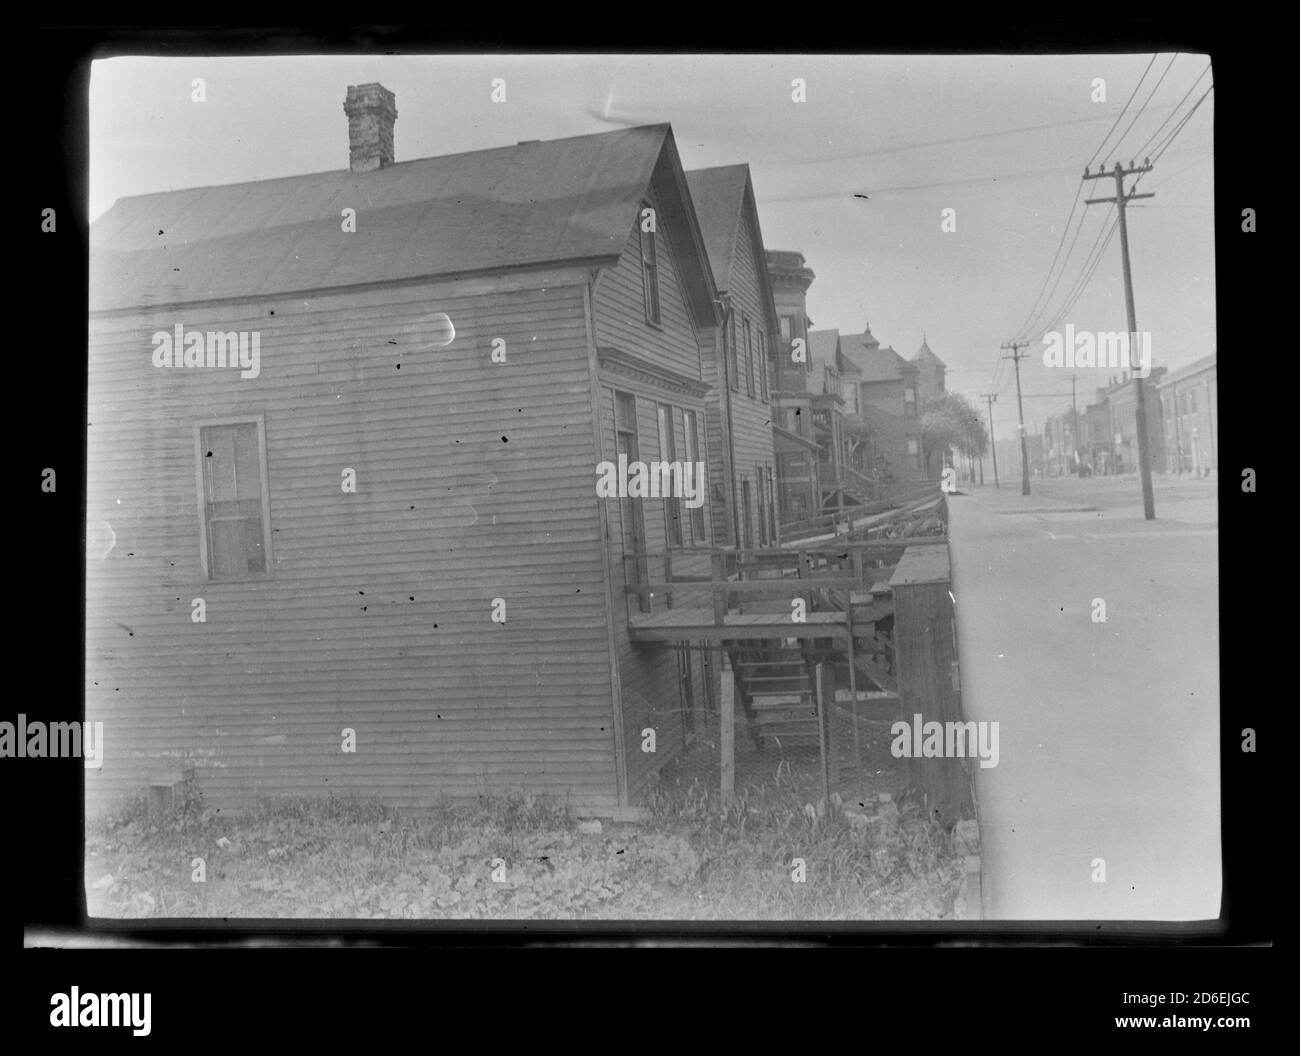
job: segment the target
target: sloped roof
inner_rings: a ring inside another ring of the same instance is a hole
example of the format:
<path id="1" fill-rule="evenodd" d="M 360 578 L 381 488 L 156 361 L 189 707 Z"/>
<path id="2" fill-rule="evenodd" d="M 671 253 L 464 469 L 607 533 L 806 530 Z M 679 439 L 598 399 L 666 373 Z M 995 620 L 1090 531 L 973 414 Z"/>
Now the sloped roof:
<path id="1" fill-rule="evenodd" d="M 731 277 L 749 167 L 742 164 L 687 171 L 686 177 L 704 239 L 716 284 L 721 291 L 731 289 Z"/>
<path id="2" fill-rule="evenodd" d="M 946 370 L 946 365 L 930 348 L 923 335 L 923 341 L 920 348 L 914 357 L 912 357 L 912 362 L 916 363 L 924 360 L 933 362 L 936 365 Z"/>
<path id="3" fill-rule="evenodd" d="M 91 310 L 284 293 L 570 261 L 616 261 L 623 249 L 640 202 L 666 146 L 680 173 L 670 127 L 663 124 L 404 162 L 368 173 L 338 171 L 138 196 L 120 200 L 91 226 Z M 356 233 L 343 233 L 341 213 L 346 207 L 357 210 Z"/>
<path id="4" fill-rule="evenodd" d="M 890 347 L 880 346 L 871 334 L 869 328 L 864 333 L 840 335 L 841 350 L 844 356 L 858 368 L 864 382 L 900 380 L 905 373 L 915 373 L 916 367 L 906 361 Z"/>
<path id="5" fill-rule="evenodd" d="M 840 359 L 839 355 L 840 335 L 838 329 L 808 330 L 808 349 L 810 357 L 814 363 L 834 365 L 838 369 Z"/>
<path id="6" fill-rule="evenodd" d="M 757 283 L 768 317 L 768 329 L 775 332 L 777 318 L 767 252 L 764 248 L 748 164 L 742 164 L 686 172 L 685 176 L 710 263 L 715 284 L 721 292 L 736 289 L 733 273 L 742 222 L 750 223 Z"/>
<path id="7" fill-rule="evenodd" d="M 1161 380 L 1161 384 L 1174 383 L 1209 369 L 1217 365 L 1217 351 L 1198 359 L 1174 371 L 1168 372 Z"/>

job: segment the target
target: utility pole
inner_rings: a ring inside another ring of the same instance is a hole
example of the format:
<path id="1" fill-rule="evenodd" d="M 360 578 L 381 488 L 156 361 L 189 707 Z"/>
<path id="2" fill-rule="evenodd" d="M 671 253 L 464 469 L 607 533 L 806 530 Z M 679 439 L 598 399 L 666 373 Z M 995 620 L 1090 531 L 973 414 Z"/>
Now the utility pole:
<path id="1" fill-rule="evenodd" d="M 994 429 L 992 413 L 992 404 L 996 399 L 996 395 L 992 394 L 984 394 L 984 398 L 988 401 L 989 429 L 989 435 L 992 458 L 993 472 L 995 484 L 995 488 L 999 488 L 998 474 L 996 458 L 996 442 L 994 434 Z"/>
<path id="2" fill-rule="evenodd" d="M 1086 167 L 1083 179 L 1090 180 L 1113 176 L 1116 187 L 1115 198 L 1086 199 L 1086 205 L 1107 202 L 1116 204 L 1121 241 L 1122 263 L 1130 345 L 1129 366 L 1132 370 L 1132 344 L 1138 340 L 1132 282 L 1126 218 L 1126 209 L 1128 201 L 1153 197 L 1153 193 L 1137 194 L 1124 192 L 1124 176 L 1149 172 L 1153 168 L 1148 158 L 1139 167 L 1132 162 L 1126 169 L 1118 160 L 1110 174 L 1103 170 L 1090 174 Z M 1138 456 L 1145 520 L 1155 520 L 1154 502 L 1148 448 L 1147 422 L 1143 378 L 1134 370 L 1135 403 Z"/>
<path id="3" fill-rule="evenodd" d="M 1027 445 L 1026 441 L 1019 369 L 1019 361 L 1027 355 L 1020 350 L 1028 347 L 1028 341 L 1016 342 L 1004 343 L 1000 348 L 1012 350 L 1011 356 L 1003 357 L 1012 359 L 1015 367 L 1019 416 L 1019 426 L 1022 468 L 1022 495 L 1027 496 L 1031 494 Z"/>
<path id="4" fill-rule="evenodd" d="M 1072 403 L 1073 441 L 1076 463 L 1076 475 L 1082 478 L 1083 472 L 1080 449 L 1076 398 L 1075 393 L 1077 375 L 1072 375 L 1072 390 L 1071 395 Z"/>

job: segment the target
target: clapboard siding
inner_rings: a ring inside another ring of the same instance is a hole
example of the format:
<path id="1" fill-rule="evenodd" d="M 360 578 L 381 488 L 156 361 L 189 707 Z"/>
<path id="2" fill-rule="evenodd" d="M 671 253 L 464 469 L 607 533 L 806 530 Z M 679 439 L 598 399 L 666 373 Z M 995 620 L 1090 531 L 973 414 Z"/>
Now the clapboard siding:
<path id="1" fill-rule="evenodd" d="M 652 774 L 684 748 L 686 736 L 675 651 L 661 645 L 633 644 L 627 631 L 629 603 L 622 539 L 622 505 L 616 498 L 606 500 L 613 581 L 615 649 L 620 682 L 629 795 L 633 802 L 643 797 Z M 658 254 L 662 327 L 644 323 L 639 246 L 635 224 L 618 266 L 601 274 L 593 300 L 593 328 L 598 345 L 611 345 L 693 378 L 700 378 L 703 359 L 700 333 L 688 317 L 678 278 L 683 273 L 669 237 L 661 226 Z M 608 373 L 602 377 L 599 416 L 602 458 L 617 459 L 614 417 L 615 391 L 636 396 L 638 445 L 642 461 L 658 460 L 661 451 L 656 403 L 670 404 L 678 459 L 685 455 L 683 408 L 695 410 L 703 424 L 704 457 L 712 475 L 714 440 L 708 431 L 707 398 L 662 388 L 644 380 Z M 661 498 L 641 498 L 647 551 L 658 554 L 668 549 L 665 503 Z M 690 525 L 684 524 L 686 546 L 675 550 L 675 574 L 708 574 L 708 555 L 692 553 Z M 708 502 L 704 503 L 707 539 L 700 546 L 713 545 L 717 528 Z M 642 730 L 655 729 L 656 752 L 642 751 Z M 650 560 L 649 575 L 656 580 L 664 573 L 661 559 Z M 682 518 L 690 516 L 682 503 Z"/>
<path id="2" fill-rule="evenodd" d="M 617 805 L 610 677 L 590 412 L 592 393 L 582 287 L 574 285 L 470 293 L 461 285 L 395 287 L 312 298 L 92 318 L 89 390 L 88 523 L 111 523 L 117 542 L 107 559 L 87 558 L 87 719 L 105 722 L 106 760 L 101 771 L 87 771 L 88 807 L 139 789 L 154 770 L 193 764 L 205 796 L 237 809 L 259 794 L 319 794 L 330 790 L 380 796 L 397 807 L 513 789 L 565 795 L 578 807 L 602 810 Z M 273 561 L 272 578 L 246 583 L 215 583 L 202 577 L 193 431 L 197 421 L 258 415 L 264 417 Z M 153 368 L 151 335 L 178 322 L 192 330 L 261 331 L 261 377 L 242 380 L 234 370 Z M 445 311 L 458 332 L 450 347 L 428 347 L 428 315 Z M 357 731 L 357 754 L 339 751 L 344 727 Z M 507 363 L 490 362 L 492 339 L 507 341 Z M 207 623 L 191 622 L 191 599 L 206 600 Z M 357 471 L 357 494 L 341 492 L 343 468 Z M 492 600 L 506 600 L 507 623 L 490 622 Z"/>
<path id="3" fill-rule="evenodd" d="M 767 306 L 768 298 L 762 287 L 764 271 L 760 264 L 761 249 L 748 220 L 749 210 L 742 208 L 728 290 L 735 314 L 741 379 L 740 392 L 732 394 L 731 424 L 737 483 L 736 493 L 743 503 L 743 494 L 738 482 L 748 479 L 751 484 L 750 514 L 754 528 L 753 546 L 760 542 L 760 469 L 775 468 L 775 458 L 772 429 L 773 413 L 769 400 L 763 398 L 763 387 L 757 372 L 767 370 L 767 362 L 760 356 L 759 333 L 764 333 L 764 348 L 769 358 L 773 345 L 772 322 Z M 753 382 L 754 396 L 749 395 L 748 380 L 749 360 L 745 354 L 744 341 L 745 319 L 750 325 L 755 377 Z M 770 502 L 765 478 L 761 486 L 763 496 Z"/>
<path id="4" fill-rule="evenodd" d="M 645 789 L 648 777 L 683 748 L 685 740 L 677 672 L 675 651 L 658 644 L 632 644 L 627 629 L 628 610 L 636 611 L 636 595 L 629 597 L 624 589 L 629 581 L 622 543 L 623 513 L 621 501 L 607 498 L 614 605 L 615 644 L 623 706 L 625 746 L 630 797 L 635 801 Z M 642 461 L 658 457 L 659 439 L 656 402 L 680 403 L 684 398 L 626 378 L 602 385 L 600 413 L 602 457 L 617 458 L 613 408 L 616 390 L 636 396 L 638 440 Z M 640 500 L 648 552 L 661 553 L 668 549 L 664 502 L 660 497 Z M 681 559 L 674 562 L 675 572 L 706 571 L 709 564 L 707 557 L 691 557 L 689 550 L 680 550 Z M 648 728 L 655 730 L 656 752 L 642 752 L 642 731 Z M 656 559 L 649 561 L 649 576 L 655 580 L 663 575 L 663 561 Z M 688 402 L 684 405 L 702 410 L 698 403 Z"/>
<path id="5" fill-rule="evenodd" d="M 744 503 L 741 481 L 748 480 L 751 485 L 750 517 L 754 532 L 753 545 L 760 543 L 760 478 L 767 489 L 764 469 L 776 470 L 772 428 L 774 414 L 769 400 L 765 400 L 757 371 L 767 367 L 760 357 L 758 334 L 762 330 L 769 359 L 773 345 L 772 325 L 763 288 L 764 272 L 760 267 L 760 249 L 745 208 L 741 210 L 726 293 L 730 299 L 734 315 L 735 358 L 738 368 L 738 392 L 727 389 L 726 338 L 720 327 L 715 345 L 705 359 L 706 381 L 712 386 L 708 403 L 707 423 L 711 478 L 724 482 L 725 496 L 711 499 L 715 521 L 719 524 L 718 545 L 738 545 L 745 519 L 738 512 L 734 530 L 728 512 L 731 503 Z M 749 363 L 745 348 L 745 320 L 749 320 L 755 368 L 754 395 L 749 395 Z"/>
<path id="6" fill-rule="evenodd" d="M 618 265 L 603 272 L 595 289 L 594 314 L 595 335 L 598 347 L 613 347 L 645 357 L 697 380 L 702 376 L 700 344 L 682 286 L 684 273 L 676 257 L 669 229 L 661 219 L 656 237 L 661 324 L 657 326 L 646 321 L 640 251 L 640 236 L 638 216 L 629 217 L 628 236 Z M 659 211 L 661 176 L 657 175 L 647 199 L 652 207 Z"/>
<path id="7" fill-rule="evenodd" d="M 711 485 L 708 506 L 715 529 L 714 546 L 735 545 L 729 511 L 732 500 L 730 452 L 728 444 L 727 409 L 728 394 L 724 358 L 724 330 L 718 327 L 714 347 L 706 352 L 704 366 L 704 381 L 711 386 L 705 413 L 705 431 L 710 481 L 721 484 L 721 494 L 715 494 Z"/>

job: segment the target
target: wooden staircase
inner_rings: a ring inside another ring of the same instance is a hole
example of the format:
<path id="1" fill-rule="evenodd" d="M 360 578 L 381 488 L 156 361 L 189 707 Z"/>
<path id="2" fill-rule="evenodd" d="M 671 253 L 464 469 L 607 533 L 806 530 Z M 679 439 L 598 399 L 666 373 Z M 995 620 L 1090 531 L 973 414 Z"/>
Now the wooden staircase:
<path id="1" fill-rule="evenodd" d="M 783 747 L 818 745 L 819 739 L 814 688 L 802 650 L 781 644 L 764 643 L 764 648 L 736 651 L 732 658 L 743 705 L 756 748 L 761 749 L 768 740 Z"/>

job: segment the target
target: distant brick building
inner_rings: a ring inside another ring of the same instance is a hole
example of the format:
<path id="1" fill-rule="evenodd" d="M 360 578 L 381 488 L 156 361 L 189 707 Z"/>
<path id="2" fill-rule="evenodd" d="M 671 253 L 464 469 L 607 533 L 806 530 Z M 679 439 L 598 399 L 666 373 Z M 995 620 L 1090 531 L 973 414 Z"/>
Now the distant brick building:
<path id="1" fill-rule="evenodd" d="M 1136 391 L 1133 377 L 1126 372 L 1105 391 L 1109 408 L 1116 472 L 1125 473 L 1136 472 L 1138 467 L 1138 449 L 1136 419 Z M 1147 452 L 1149 467 L 1159 473 L 1165 469 L 1164 440 L 1160 406 L 1156 394 L 1161 379 L 1168 369 L 1164 367 L 1152 367 L 1150 374 L 1144 381 L 1147 430 Z"/>
<path id="2" fill-rule="evenodd" d="M 1167 472 L 1206 475 L 1217 471 L 1217 356 L 1212 354 L 1167 375 L 1159 381 L 1155 389 L 1161 413 L 1165 464 Z"/>
<path id="3" fill-rule="evenodd" d="M 772 428 L 777 470 L 778 512 L 782 524 L 805 520 L 821 515 L 821 504 L 818 471 L 820 445 L 814 437 L 812 364 L 807 354 L 808 334 L 811 323 L 806 314 L 806 293 L 816 275 L 806 264 L 802 253 L 794 251 L 769 251 L 766 255 L 769 278 L 778 319 L 780 342 L 773 364 L 772 401 Z M 796 362 L 791 354 L 797 342 L 803 342 L 804 362 Z"/>

